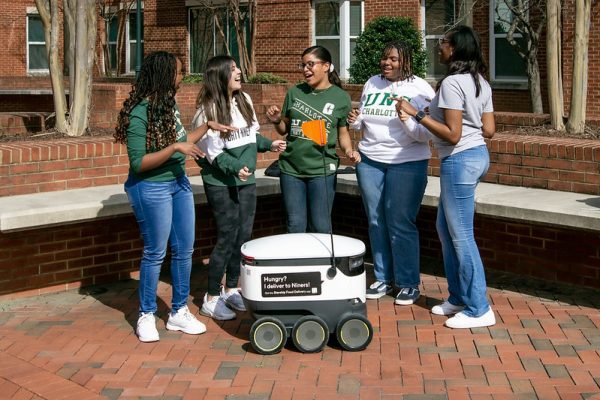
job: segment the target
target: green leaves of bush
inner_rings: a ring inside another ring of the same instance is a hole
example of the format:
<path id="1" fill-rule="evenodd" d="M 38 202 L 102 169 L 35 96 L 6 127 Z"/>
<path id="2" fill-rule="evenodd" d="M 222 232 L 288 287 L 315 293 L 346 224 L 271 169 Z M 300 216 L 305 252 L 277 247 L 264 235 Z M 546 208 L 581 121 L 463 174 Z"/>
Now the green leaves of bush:
<path id="1" fill-rule="evenodd" d="M 422 41 L 420 33 L 413 25 L 412 19 L 405 17 L 390 17 L 382 16 L 374 19 L 368 23 L 365 29 L 357 39 L 357 43 L 354 52 L 355 60 L 349 69 L 350 75 L 349 83 L 364 83 L 372 76 L 380 73 L 379 63 L 382 51 L 386 44 L 393 41 L 402 41 L 408 44 L 413 50 L 413 71 L 417 76 L 424 77 L 426 72 L 427 59 L 427 55 L 425 51 L 422 47 Z"/>

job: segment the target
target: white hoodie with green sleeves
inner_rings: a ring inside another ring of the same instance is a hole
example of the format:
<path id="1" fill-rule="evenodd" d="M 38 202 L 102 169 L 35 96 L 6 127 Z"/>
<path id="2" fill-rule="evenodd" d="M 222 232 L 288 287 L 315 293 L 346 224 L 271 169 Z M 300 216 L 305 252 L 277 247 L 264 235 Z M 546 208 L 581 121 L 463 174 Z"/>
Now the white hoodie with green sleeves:
<path id="1" fill-rule="evenodd" d="M 210 129 L 197 143 L 201 150 L 205 153 L 207 157 L 196 160 L 201 169 L 201 174 L 205 183 L 220 186 L 238 186 L 254 184 L 255 180 L 254 172 L 256 168 L 257 152 L 269 152 L 272 141 L 259 134 L 260 127 L 254 112 L 252 124 L 249 126 L 238 108 L 236 100 L 232 98 L 231 109 L 231 121 L 230 125 L 239 129 L 223 137 L 221 132 Z M 193 119 L 192 124 L 195 129 L 204 124 L 207 120 L 204 111 L 201 107 L 196 113 Z M 247 167 L 253 174 L 245 181 L 238 179 L 238 173 L 243 167 Z M 247 94 L 243 94 L 253 109 L 251 98 Z"/>

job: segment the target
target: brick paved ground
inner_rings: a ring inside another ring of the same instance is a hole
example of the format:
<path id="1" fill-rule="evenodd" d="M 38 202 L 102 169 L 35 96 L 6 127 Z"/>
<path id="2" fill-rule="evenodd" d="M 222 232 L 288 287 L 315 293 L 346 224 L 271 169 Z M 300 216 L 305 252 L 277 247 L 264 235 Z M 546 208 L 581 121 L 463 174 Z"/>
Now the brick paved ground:
<path id="1" fill-rule="evenodd" d="M 132 330 L 137 317 L 136 281 L 131 281 L 32 298 L 0 302 L 0 399 L 223 399 L 233 400 L 376 399 L 434 400 L 443 399 L 600 399 L 600 294 L 591 290 L 553 286 L 512 276 L 489 274 L 489 292 L 498 321 L 495 327 L 469 330 L 451 330 L 443 326 L 444 317 L 431 315 L 428 309 L 447 295 L 445 279 L 436 272 L 440 267 L 429 262 L 423 275 L 423 295 L 416 305 L 406 307 L 394 306 L 392 296 L 369 302 L 369 317 L 375 329 L 374 341 L 365 351 L 353 353 L 340 350 L 333 339 L 321 354 L 298 353 L 290 344 L 278 355 L 262 356 L 251 351 L 247 338 L 252 321 L 248 314 L 239 315 L 235 321 L 220 323 L 200 317 L 208 326 L 208 332 L 198 337 L 169 332 L 164 329 L 171 286 L 160 283 L 159 321 L 160 343 L 141 344 Z M 206 271 L 202 266 L 194 268 L 190 308 L 197 313 L 205 287 Z"/>

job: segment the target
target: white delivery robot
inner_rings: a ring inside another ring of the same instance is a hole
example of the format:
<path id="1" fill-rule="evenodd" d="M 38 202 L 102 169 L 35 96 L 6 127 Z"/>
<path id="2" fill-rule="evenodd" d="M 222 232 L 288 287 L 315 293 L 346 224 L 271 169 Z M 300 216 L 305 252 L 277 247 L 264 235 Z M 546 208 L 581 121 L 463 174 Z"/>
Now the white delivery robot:
<path id="1" fill-rule="evenodd" d="M 338 235 L 307 233 L 297 233 L 271 236 L 249 241 L 242 246 L 241 274 L 240 278 L 242 294 L 246 307 L 255 319 L 250 332 L 250 343 L 259 354 L 276 354 L 283 348 L 289 336 L 300 351 L 308 353 L 321 351 L 328 342 L 330 333 L 335 333 L 339 344 L 344 350 L 357 351 L 365 349 L 372 340 L 373 329 L 368 319 L 365 298 L 366 279 L 363 258 L 366 246 L 360 240 Z"/>

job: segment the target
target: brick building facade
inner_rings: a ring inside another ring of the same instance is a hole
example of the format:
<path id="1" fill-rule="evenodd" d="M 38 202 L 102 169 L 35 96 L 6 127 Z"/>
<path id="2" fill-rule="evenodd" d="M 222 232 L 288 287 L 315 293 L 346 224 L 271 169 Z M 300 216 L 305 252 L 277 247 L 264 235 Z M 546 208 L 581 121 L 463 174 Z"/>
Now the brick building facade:
<path id="1" fill-rule="evenodd" d="M 459 20 L 464 5 L 472 10 L 465 18 L 481 35 L 485 58 L 490 66 L 490 80 L 494 89 L 495 110 L 529 112 L 531 108 L 527 83 L 522 71 L 514 72 L 518 61 L 506 46 L 507 41 L 494 31 L 493 25 L 500 26 L 495 18 L 494 1 L 452 0 L 425 1 L 416 0 L 258 0 L 257 10 L 258 20 L 257 39 L 255 48 L 258 71 L 275 73 L 293 82 L 302 79 L 296 67 L 300 55 L 304 48 L 316 43 L 325 44 L 331 50 L 342 77 L 347 76 L 346 70 L 351 62 L 351 49 L 353 40 L 369 21 L 378 16 L 409 16 L 424 34 L 424 41 L 432 62 L 428 77 L 433 83 L 440 73 L 433 70 L 436 56 L 435 41 L 443 32 L 443 25 Z M 145 53 L 160 49 L 173 52 L 181 58 L 190 72 L 201 72 L 201 60 L 220 51 L 218 34 L 201 0 L 144 0 L 143 5 L 143 37 Z M 3 5 L 0 11 L 0 34 L 6 41 L 0 48 L 0 77 L 8 78 L 12 83 L 46 74 L 39 64 L 40 49 L 44 48 L 38 33 L 36 38 L 35 0 L 14 0 Z M 593 2 L 590 27 L 589 66 L 587 116 L 590 121 L 600 121 L 600 79 L 596 79 L 600 63 L 600 51 L 592 45 L 600 40 L 600 2 Z M 568 113 L 571 82 L 574 34 L 574 0 L 563 0 L 562 25 L 562 42 L 565 106 Z M 131 66 L 133 54 L 133 31 L 129 23 L 126 32 L 126 44 L 120 67 L 123 73 L 133 73 Z M 543 45 L 539 53 L 543 101 L 546 110 L 547 106 L 546 92 L 545 50 Z M 220 18 L 227 35 L 232 31 L 226 28 L 233 23 L 220 9 L 219 1 L 212 11 Z M 7 104 L 17 100 L 26 104 L 30 99 L 6 98 L 6 94 L 0 94 L 0 111 L 12 111 Z M 112 29 L 99 17 L 99 36 Z M 114 8 L 128 1 L 113 0 Z M 33 79 L 30 88 L 40 84 L 37 79 Z M 230 46 L 237 46 L 230 37 Z M 48 101 L 37 97 L 43 104 Z M 215 41 L 216 46 L 206 46 Z"/>

